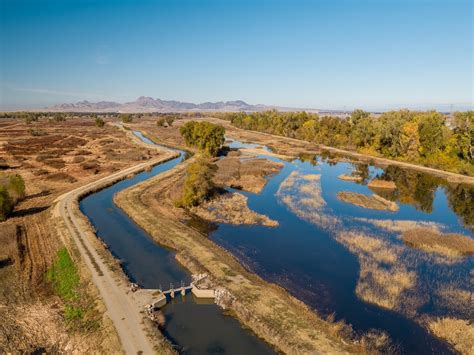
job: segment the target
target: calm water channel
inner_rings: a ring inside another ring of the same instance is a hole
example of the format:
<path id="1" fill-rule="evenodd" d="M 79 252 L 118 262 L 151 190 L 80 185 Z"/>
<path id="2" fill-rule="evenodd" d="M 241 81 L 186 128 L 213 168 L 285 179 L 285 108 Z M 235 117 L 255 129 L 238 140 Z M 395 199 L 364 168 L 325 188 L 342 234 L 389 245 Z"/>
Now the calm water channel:
<path id="1" fill-rule="evenodd" d="M 280 284 L 295 296 L 323 314 L 336 314 L 336 319 L 342 319 L 351 324 L 357 332 L 362 333 L 372 329 L 380 329 L 388 333 L 400 352 L 413 354 L 444 353 L 454 353 L 451 348 L 431 335 L 415 321 L 420 315 L 444 316 L 449 315 L 465 319 L 472 319 L 473 310 L 444 304 L 438 291 L 450 287 L 469 291 L 472 287 L 470 281 L 474 264 L 472 257 L 453 263 L 443 262 L 425 253 L 404 246 L 397 232 L 387 230 L 361 219 L 427 221 L 443 224 L 443 232 L 457 232 L 473 236 L 468 226 L 472 221 L 474 190 L 468 187 L 443 185 L 442 181 L 425 174 L 389 167 L 384 170 L 376 167 L 345 162 L 336 162 L 316 156 L 304 160 L 299 159 L 289 162 L 270 157 L 266 158 L 284 163 L 283 169 L 269 180 L 263 191 L 257 194 L 243 192 L 249 199 L 249 207 L 279 222 L 279 227 L 219 225 L 218 229 L 210 234 L 210 238 L 233 253 L 251 270 L 268 280 Z M 384 272 L 390 276 L 398 270 L 405 274 L 410 273 L 416 281 L 399 296 L 400 304 L 389 310 L 363 300 L 355 294 L 361 271 L 361 262 L 371 265 L 376 265 Z M 352 191 L 369 195 L 373 193 L 367 186 L 367 180 L 375 176 L 397 182 L 397 192 L 383 196 L 399 203 L 399 212 L 369 210 L 345 203 L 337 199 L 336 194 L 340 191 Z M 365 254 L 358 255 L 338 241 L 337 234 L 343 230 L 376 237 L 393 250 L 403 268 L 376 264 Z M 285 203 L 280 187 L 288 177 L 319 175 L 318 180 L 304 182 L 310 186 L 315 184 L 324 203 L 312 209 L 299 204 L 298 196 L 293 196 L 295 203 Z M 358 183 L 338 179 L 339 174 L 350 174 L 355 170 L 366 179 Z M 236 141 L 229 144 L 233 149 L 249 146 Z M 335 221 L 336 229 L 324 224 L 324 220 Z"/>
<path id="2" fill-rule="evenodd" d="M 121 261 L 125 272 L 132 281 L 137 283 L 144 288 L 167 288 L 171 283 L 177 286 L 181 281 L 190 282 L 190 274 L 177 263 L 173 252 L 158 245 L 120 209 L 113 202 L 114 194 L 141 181 L 145 180 L 174 167 L 182 161 L 183 152 L 180 152 L 180 157 L 155 167 L 151 171 L 138 174 L 132 178 L 121 181 L 105 189 L 84 198 L 80 203 L 80 209 L 86 215 L 97 230 L 97 234 L 108 246 L 113 255 Z M 213 303 L 196 303 L 191 294 L 183 297 L 178 297 L 163 309 L 166 320 L 164 333 L 173 343 L 178 345 L 180 352 L 188 354 L 273 354 L 273 350 L 249 331 L 242 329 L 238 321 L 226 315 Z M 155 144 L 138 132 L 134 133 L 148 144 Z"/>

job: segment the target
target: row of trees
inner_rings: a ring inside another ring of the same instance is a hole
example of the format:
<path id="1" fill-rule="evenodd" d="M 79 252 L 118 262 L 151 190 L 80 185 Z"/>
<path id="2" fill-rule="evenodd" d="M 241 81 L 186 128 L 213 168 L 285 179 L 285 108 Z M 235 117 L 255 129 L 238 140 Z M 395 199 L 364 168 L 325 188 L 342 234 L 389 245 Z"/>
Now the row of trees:
<path id="1" fill-rule="evenodd" d="M 301 112 L 280 113 L 274 110 L 248 114 L 243 112 L 226 114 L 224 118 L 228 119 L 237 127 L 300 139 L 326 145 L 350 149 L 355 149 L 363 153 L 422 164 L 465 174 L 474 175 L 474 111 L 458 112 L 448 119 L 445 115 L 434 111 L 420 112 L 405 110 L 386 112 L 377 117 L 373 116 L 362 110 L 355 110 L 347 120 L 331 116 L 320 117 L 316 114 Z"/>
<path id="2" fill-rule="evenodd" d="M 180 128 L 180 132 L 185 141 L 186 145 L 198 148 L 199 151 L 211 156 L 216 156 L 225 141 L 225 130 L 223 126 L 207 122 L 203 122 L 189 121 Z"/>
<path id="3" fill-rule="evenodd" d="M 4 221 L 13 210 L 14 206 L 20 201 L 25 198 L 25 184 L 23 179 L 20 175 L 16 174 L 15 175 L 5 176 L 0 177 L 0 221 Z"/>

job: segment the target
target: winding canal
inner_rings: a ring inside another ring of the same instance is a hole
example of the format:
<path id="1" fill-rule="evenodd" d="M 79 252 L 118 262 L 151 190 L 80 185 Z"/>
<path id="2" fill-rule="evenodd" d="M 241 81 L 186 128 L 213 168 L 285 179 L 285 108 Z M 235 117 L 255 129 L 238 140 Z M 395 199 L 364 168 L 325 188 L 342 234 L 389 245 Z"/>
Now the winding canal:
<path id="1" fill-rule="evenodd" d="M 150 236 L 131 220 L 125 213 L 114 204 L 113 199 L 114 194 L 120 191 L 172 168 L 181 162 L 184 156 L 184 152 L 178 151 L 180 157 L 156 166 L 150 172 L 143 172 L 129 179 L 123 180 L 107 188 L 90 195 L 80 201 L 80 208 L 82 212 L 91 222 L 96 230 L 96 235 L 105 242 L 113 255 L 120 261 L 125 272 L 131 281 L 137 283 L 143 288 L 157 289 L 161 287 L 165 289 L 171 284 L 179 286 L 182 281 L 189 283 L 191 278 L 189 273 L 176 262 L 175 255 L 172 251 L 160 246 L 153 241 Z M 177 297 L 163 309 L 166 320 L 163 331 L 166 337 L 174 344 L 181 353 L 188 354 L 210 354 L 214 353 L 237 354 L 274 354 L 273 350 L 266 344 L 249 331 L 242 328 L 237 320 L 229 316 L 224 315 L 221 309 L 211 302 L 197 302 L 190 293 L 184 297 Z M 155 144 L 138 132 L 133 133 L 148 144 Z"/>

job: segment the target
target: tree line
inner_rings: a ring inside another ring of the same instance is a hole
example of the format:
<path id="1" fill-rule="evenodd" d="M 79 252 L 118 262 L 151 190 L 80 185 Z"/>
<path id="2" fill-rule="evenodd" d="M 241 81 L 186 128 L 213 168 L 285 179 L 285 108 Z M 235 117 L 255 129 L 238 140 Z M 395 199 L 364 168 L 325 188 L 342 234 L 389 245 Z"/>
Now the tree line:
<path id="1" fill-rule="evenodd" d="M 229 113 L 221 115 L 224 119 L 230 120 L 232 124 L 240 128 L 264 132 L 287 137 L 305 140 L 319 144 L 354 150 L 370 155 L 379 156 L 410 162 L 474 176 L 474 111 L 457 112 L 448 120 L 446 116 L 436 111 L 421 112 L 404 110 L 386 112 L 377 117 L 362 110 L 354 110 L 348 119 L 331 116 L 325 116 L 321 117 L 317 114 L 304 112 L 280 112 L 273 110 L 263 112 L 247 113 L 243 112 L 235 113 Z"/>

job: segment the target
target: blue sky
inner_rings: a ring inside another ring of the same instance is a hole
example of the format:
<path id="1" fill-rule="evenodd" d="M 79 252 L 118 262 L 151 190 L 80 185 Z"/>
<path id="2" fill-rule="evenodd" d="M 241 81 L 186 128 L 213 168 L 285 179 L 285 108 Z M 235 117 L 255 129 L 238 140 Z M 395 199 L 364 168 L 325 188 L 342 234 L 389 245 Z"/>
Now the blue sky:
<path id="1" fill-rule="evenodd" d="M 286 0 L 242 0 L 96 1 L 0 0 L 0 109 L 41 107 L 62 102 L 109 100 L 122 102 L 131 101 L 141 95 L 195 102 L 242 99 L 248 102 L 297 107 L 385 109 L 395 107 L 429 106 L 473 103 L 473 6 L 471 0 Z"/>

